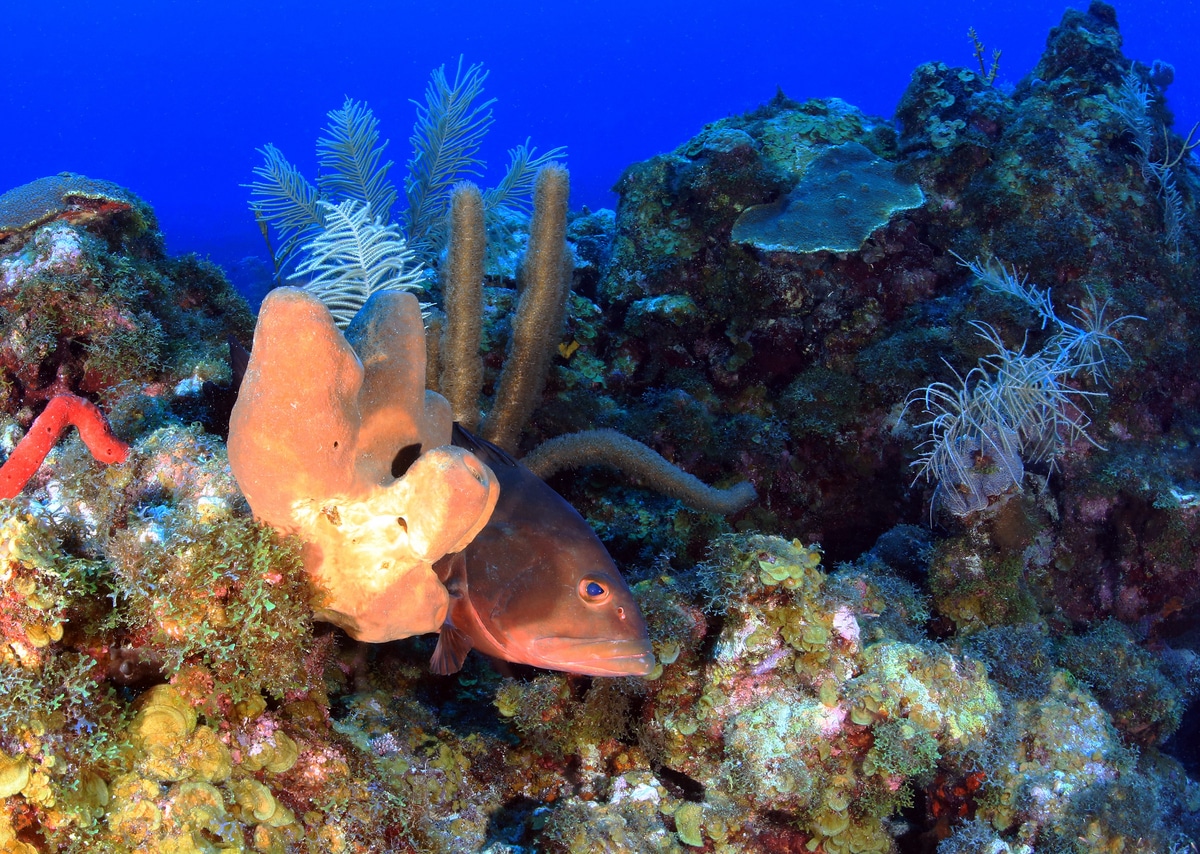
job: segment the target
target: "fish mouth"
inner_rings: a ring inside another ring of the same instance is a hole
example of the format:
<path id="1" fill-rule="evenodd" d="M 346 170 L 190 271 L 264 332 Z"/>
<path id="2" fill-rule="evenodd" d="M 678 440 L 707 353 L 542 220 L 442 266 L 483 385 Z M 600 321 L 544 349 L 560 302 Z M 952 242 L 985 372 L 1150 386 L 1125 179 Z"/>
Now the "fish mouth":
<path id="1" fill-rule="evenodd" d="M 536 638 L 532 643 L 533 650 L 546 667 L 584 675 L 607 676 L 645 676 L 654 669 L 656 661 L 650 642 L 644 639 L 616 640 L 605 638 L 574 638 L 555 636 Z"/>

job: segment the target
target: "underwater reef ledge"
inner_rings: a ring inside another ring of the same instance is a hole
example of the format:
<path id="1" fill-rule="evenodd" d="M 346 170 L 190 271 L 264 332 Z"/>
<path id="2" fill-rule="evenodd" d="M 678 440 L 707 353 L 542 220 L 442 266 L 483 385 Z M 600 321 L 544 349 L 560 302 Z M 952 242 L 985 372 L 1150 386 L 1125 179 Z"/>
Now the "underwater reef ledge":
<path id="1" fill-rule="evenodd" d="M 227 340 L 250 341 L 255 317 L 218 268 L 193 256 L 167 257 L 152 209 L 129 189 L 66 172 L 0 195 L 0 447 L 7 458 L 52 401 L 71 395 L 95 405 L 126 450 L 103 463 L 69 430 L 0 514 L 0 852 L 771 852 L 994 854 L 1194 851 L 1199 839 L 1200 572 L 1200 167 L 1167 108 L 1170 66 L 1126 59 L 1112 6 L 1065 12 L 1036 68 L 1010 92 L 993 86 L 986 72 L 929 62 L 915 70 L 893 122 L 832 98 L 795 103 L 781 93 L 754 112 L 713 122 L 677 148 L 626 169 L 617 211 L 572 214 L 566 236 L 576 264 L 559 354 L 516 456 L 562 433 L 609 427 L 636 438 L 706 482 L 751 480 L 760 500 L 728 518 L 693 510 L 591 467 L 549 478 L 610 546 L 646 619 L 657 665 L 648 677 L 595 678 L 519 667 L 502 673 L 476 654 L 452 677 L 431 674 L 432 635 L 367 646 L 314 617 L 301 543 L 255 521 L 230 471 L 225 442 L 234 380 Z M 491 256 L 482 294 L 483 397 L 492 399 L 509 337 L 521 234 Z"/>

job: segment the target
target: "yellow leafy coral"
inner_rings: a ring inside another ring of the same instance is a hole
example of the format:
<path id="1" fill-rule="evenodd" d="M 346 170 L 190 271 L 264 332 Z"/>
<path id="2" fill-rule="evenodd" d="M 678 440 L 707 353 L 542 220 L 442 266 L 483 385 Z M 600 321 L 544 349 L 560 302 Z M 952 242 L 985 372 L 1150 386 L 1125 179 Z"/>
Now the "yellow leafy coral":
<path id="1" fill-rule="evenodd" d="M 17 506 L 0 521 L 0 599 L 14 620 L 8 621 L 0 635 L 0 645 L 10 648 L 17 659 L 30 666 L 43 659 L 45 648 L 63 637 L 63 610 L 68 582 L 50 517 L 44 510 L 32 505 L 27 508 Z"/>
<path id="2" fill-rule="evenodd" d="M 119 775 L 91 800 L 107 805 L 107 840 L 132 849 L 177 853 L 243 849 L 244 840 L 252 833 L 255 850 L 282 851 L 302 833 L 295 811 L 281 801 L 273 785 L 285 790 L 276 777 L 259 778 L 264 770 L 278 775 L 294 768 L 300 752 L 298 744 L 273 722 L 261 722 L 253 736 L 246 730 L 236 738 L 241 747 L 231 755 L 229 727 L 218 719 L 208 718 L 212 726 L 200 723 L 193 703 L 174 685 L 158 685 L 145 692 L 136 702 L 137 714 L 129 725 L 129 740 L 133 750 L 131 771 Z M 253 711 L 252 702 L 242 708 Z"/>
<path id="3" fill-rule="evenodd" d="M 286 532 L 296 532 L 305 543 L 304 563 L 318 590 L 317 616 L 340 625 L 360 641 L 380 642 L 441 629 L 449 597 L 431 567 L 443 555 L 461 550 L 487 523 L 500 491 L 494 476 L 472 453 L 450 446 L 451 414 L 444 397 L 425 390 L 425 339 L 419 304 L 411 294 L 388 291 L 376 294 L 358 314 L 343 336 L 321 302 L 298 288 L 276 288 L 264 301 L 256 328 L 253 352 L 230 423 L 228 450 L 231 468 L 257 517 Z"/>
<path id="4" fill-rule="evenodd" d="M 792 540 L 789 560 L 772 554 L 759 558 L 760 580 L 766 586 L 782 585 L 790 590 L 802 584 L 807 576 L 814 578 L 820 578 L 819 570 L 821 559 L 821 550 L 819 545 L 804 547 L 799 540 Z"/>
<path id="5" fill-rule="evenodd" d="M 209 726 L 197 726 L 197 712 L 171 684 L 153 687 L 138 700 L 139 710 L 130 727 L 131 740 L 140 753 L 138 768 L 144 775 L 162 781 L 177 781 L 187 779 L 206 782 L 221 782 L 229 777 L 232 765 L 229 750 Z"/>
<path id="6" fill-rule="evenodd" d="M 249 752 L 242 761 L 242 765 L 246 770 L 255 771 L 262 769 L 276 774 L 288 771 L 295 765 L 299 755 L 299 748 L 295 741 L 282 731 L 275 731 L 269 740 L 264 742 Z"/>
<path id="7" fill-rule="evenodd" d="M 20 792 L 28 783 L 30 776 L 30 771 L 27 759 L 23 757 L 12 757 L 0 751 L 0 798 L 8 798 Z"/>

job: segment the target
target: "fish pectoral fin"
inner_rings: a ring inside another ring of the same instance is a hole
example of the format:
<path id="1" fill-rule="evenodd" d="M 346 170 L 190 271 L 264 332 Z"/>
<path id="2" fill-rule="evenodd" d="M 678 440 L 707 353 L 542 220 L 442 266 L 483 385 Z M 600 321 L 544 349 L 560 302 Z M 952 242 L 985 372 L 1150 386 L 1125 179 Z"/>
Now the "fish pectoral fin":
<path id="1" fill-rule="evenodd" d="M 433 570 L 452 597 L 462 596 L 462 581 L 465 577 L 465 552 L 461 551 L 452 554 L 446 555 L 433 564 Z"/>
<path id="2" fill-rule="evenodd" d="M 470 638 L 447 620 L 442 627 L 437 645 L 433 654 L 430 665 L 433 673 L 440 675 L 450 675 L 460 670 L 473 644 Z"/>

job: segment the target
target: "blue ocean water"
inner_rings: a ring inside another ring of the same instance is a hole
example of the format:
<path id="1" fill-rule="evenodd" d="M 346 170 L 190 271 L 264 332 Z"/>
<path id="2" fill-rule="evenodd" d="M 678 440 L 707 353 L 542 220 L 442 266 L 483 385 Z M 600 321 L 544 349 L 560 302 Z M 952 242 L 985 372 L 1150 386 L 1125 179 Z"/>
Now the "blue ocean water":
<path id="1" fill-rule="evenodd" d="M 988 52 L 1001 48 L 999 84 L 1014 84 L 1031 70 L 1066 5 L 1031 0 L 813 3 L 621 0 L 519 4 L 480 2 L 365 2 L 354 4 L 212 0 L 128 0 L 110 3 L 7 0 L 0 29 L 0 191 L 66 169 L 127 185 L 154 205 L 171 252 L 197 251 L 224 265 L 266 250 L 246 201 L 259 146 L 273 142 L 310 177 L 316 173 L 314 145 L 329 112 L 349 97 L 366 101 L 379 119 L 398 182 L 410 153 L 408 136 L 431 69 L 465 60 L 485 63 L 496 119 L 482 153 L 496 176 L 507 162 L 506 150 L 530 137 L 537 147 L 567 146 L 574 206 L 614 206 L 612 187 L 626 166 L 687 141 L 704 123 L 755 107 L 782 89 L 792 99 L 837 96 L 875 115 L 891 116 L 915 66 L 927 60 L 976 68 L 967 28 L 974 27 Z M 1116 4 L 1127 56 L 1147 63 L 1161 58 L 1178 72 L 1167 97 L 1182 133 L 1200 118 L 1200 3 L 1138 0 Z"/>

